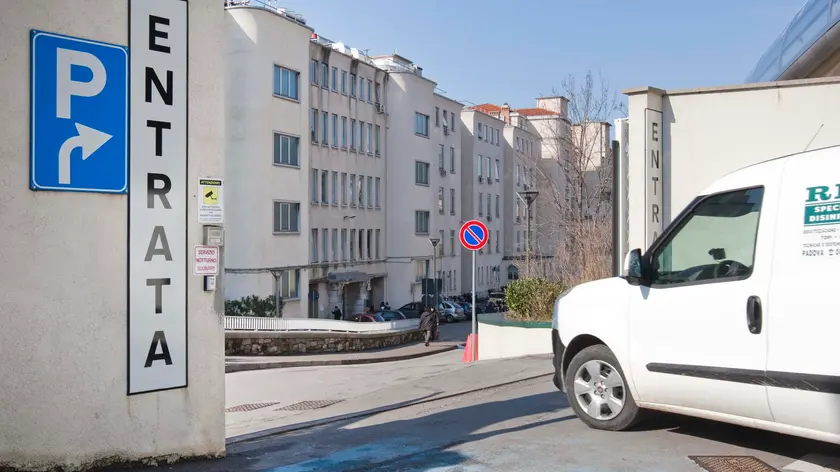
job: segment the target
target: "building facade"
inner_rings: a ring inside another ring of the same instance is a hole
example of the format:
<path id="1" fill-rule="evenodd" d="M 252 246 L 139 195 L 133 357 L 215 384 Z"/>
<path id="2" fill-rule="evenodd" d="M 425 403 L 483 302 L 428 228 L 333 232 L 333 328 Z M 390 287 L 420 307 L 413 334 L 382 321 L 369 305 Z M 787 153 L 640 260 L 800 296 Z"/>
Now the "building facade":
<path id="1" fill-rule="evenodd" d="M 385 82 L 388 74 L 373 64 L 372 60 L 354 48 L 314 35 L 309 46 L 309 140 L 311 144 L 309 174 L 310 225 L 309 230 L 309 317 L 328 318 L 336 305 L 345 313 L 362 313 L 366 304 L 377 305 L 385 298 L 386 254 L 387 131 Z"/>
<path id="2" fill-rule="evenodd" d="M 436 82 L 422 76 L 422 69 L 407 58 L 395 54 L 374 58 L 375 65 L 388 72 L 385 89 L 388 98 L 386 148 L 390 150 L 386 174 L 388 183 L 386 217 L 390 224 L 386 242 L 386 300 L 395 308 L 412 301 L 430 300 L 429 296 L 434 292 L 432 284 L 423 282 L 433 277 L 436 271 L 446 275 L 451 269 L 456 280 L 458 267 L 458 251 L 452 256 L 451 230 L 459 212 L 460 130 L 456 127 L 450 129 L 453 113 L 457 117 L 463 105 L 435 94 Z M 452 214 L 453 188 L 456 212 Z M 439 283 L 442 291 L 445 285 L 442 279 Z M 442 188 L 444 197 L 441 205 L 440 197 Z M 437 238 L 437 248 L 431 244 Z M 439 258 L 441 247 L 445 254 Z M 444 163 L 441 167 L 441 151 Z"/>
<path id="3" fill-rule="evenodd" d="M 503 131 L 505 123 L 502 119 L 490 115 L 475 106 L 461 112 L 460 117 L 462 125 L 461 133 L 462 163 L 463 172 L 461 176 L 463 220 L 478 219 L 484 222 L 489 232 L 489 238 L 485 247 L 476 253 L 475 286 L 477 296 L 502 286 L 503 232 L 504 210 L 502 199 L 507 197 L 502 172 L 505 167 L 503 145 Z M 468 254 L 461 259 L 462 286 L 471 287 L 472 265 L 472 257 Z"/>
<path id="4" fill-rule="evenodd" d="M 261 297 L 274 296 L 283 317 L 305 317 L 309 312 L 306 290 L 308 286 L 310 209 L 310 180 L 307 173 L 310 169 L 309 90 L 310 38 L 313 32 L 298 18 L 273 9 L 237 5 L 226 10 L 227 40 L 227 79 L 225 159 L 227 208 L 225 298 L 230 301 L 253 295 Z"/>

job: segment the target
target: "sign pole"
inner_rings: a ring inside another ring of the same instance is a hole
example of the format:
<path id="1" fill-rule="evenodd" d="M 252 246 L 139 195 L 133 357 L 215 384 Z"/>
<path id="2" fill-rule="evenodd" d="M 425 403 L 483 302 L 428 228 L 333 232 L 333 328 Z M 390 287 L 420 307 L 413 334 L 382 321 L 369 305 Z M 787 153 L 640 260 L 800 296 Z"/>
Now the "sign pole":
<path id="1" fill-rule="evenodd" d="M 472 251 L 472 285 L 471 283 L 472 308 L 473 313 L 472 320 L 472 333 L 471 340 L 472 344 L 471 349 L 471 361 L 475 363 L 477 356 L 477 327 L 478 323 L 477 321 L 478 311 L 476 305 L 476 251 Z"/>

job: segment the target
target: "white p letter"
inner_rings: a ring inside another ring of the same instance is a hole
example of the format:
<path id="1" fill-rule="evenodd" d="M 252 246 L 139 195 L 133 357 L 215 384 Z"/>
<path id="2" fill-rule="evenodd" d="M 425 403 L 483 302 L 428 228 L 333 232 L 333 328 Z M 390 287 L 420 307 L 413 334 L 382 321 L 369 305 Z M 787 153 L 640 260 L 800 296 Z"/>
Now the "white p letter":
<path id="1" fill-rule="evenodd" d="M 107 78 L 104 66 L 99 59 L 89 53 L 73 50 L 57 48 L 56 117 L 67 119 L 71 118 L 71 96 L 91 97 L 100 93 L 105 86 Z M 71 70 L 73 65 L 87 67 L 92 73 L 92 79 L 87 82 L 73 81 L 71 77 Z"/>

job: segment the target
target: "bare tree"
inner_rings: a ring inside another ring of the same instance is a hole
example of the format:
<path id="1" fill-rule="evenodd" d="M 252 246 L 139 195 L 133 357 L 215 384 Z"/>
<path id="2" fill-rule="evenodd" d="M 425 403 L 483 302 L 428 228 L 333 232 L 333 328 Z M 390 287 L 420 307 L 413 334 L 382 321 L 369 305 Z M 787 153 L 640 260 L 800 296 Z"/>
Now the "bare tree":
<path id="1" fill-rule="evenodd" d="M 535 231 L 539 248 L 537 252 L 548 256 L 551 261 L 548 276 L 569 286 L 611 275 L 612 201 L 612 165 L 610 129 L 609 120 L 619 114 L 624 114 L 624 107 L 600 76 L 597 81 L 589 71 L 580 83 L 572 75 L 562 82 L 561 90 L 553 94 L 568 98 L 567 110 L 551 122 L 550 129 L 543 129 L 542 158 L 537 166 L 539 195 Z M 535 263 L 529 261 L 527 271 L 546 270 L 546 264 L 539 268 L 531 267 Z"/>

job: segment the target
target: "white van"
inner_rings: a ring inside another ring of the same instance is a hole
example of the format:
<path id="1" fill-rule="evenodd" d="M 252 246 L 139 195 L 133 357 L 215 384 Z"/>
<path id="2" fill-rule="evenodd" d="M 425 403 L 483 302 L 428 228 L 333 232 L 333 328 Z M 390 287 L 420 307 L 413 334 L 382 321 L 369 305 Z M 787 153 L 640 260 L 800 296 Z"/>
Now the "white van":
<path id="1" fill-rule="evenodd" d="M 566 392 L 578 417 L 593 429 L 626 430 L 639 419 L 640 408 L 673 412 L 840 444 L 840 147 L 831 147 L 772 160 L 741 169 L 718 180 L 690 203 L 643 255 L 637 248 L 625 257 L 625 276 L 585 283 L 561 295 L 556 302 L 551 326 L 556 386 Z"/>

